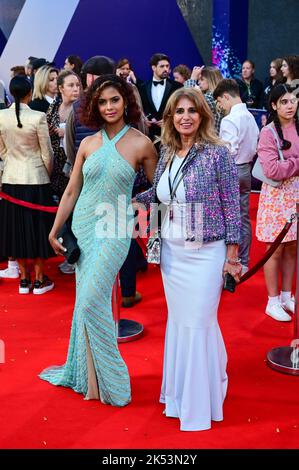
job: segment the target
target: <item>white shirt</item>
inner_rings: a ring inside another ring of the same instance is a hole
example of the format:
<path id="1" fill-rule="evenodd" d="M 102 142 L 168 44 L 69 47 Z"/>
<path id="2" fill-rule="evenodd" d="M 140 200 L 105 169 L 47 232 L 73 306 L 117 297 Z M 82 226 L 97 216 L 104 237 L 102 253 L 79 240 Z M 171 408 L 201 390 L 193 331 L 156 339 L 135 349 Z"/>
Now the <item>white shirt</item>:
<path id="1" fill-rule="evenodd" d="M 188 249 L 199 249 L 202 245 L 202 240 L 192 241 L 186 240 L 186 215 L 187 205 L 183 180 L 181 180 L 176 190 L 176 194 L 172 204 L 173 215 L 173 219 L 170 221 L 169 207 L 166 213 L 161 228 L 162 238 L 167 239 L 183 239 L 185 248 Z M 167 166 L 158 183 L 157 188 L 157 196 L 162 203 L 168 206 L 170 205 L 170 194 L 168 178 L 169 178 L 169 166 Z M 173 184 L 174 179 L 182 163 L 183 159 L 175 154 L 172 166 L 170 176 L 171 183 Z M 198 222 L 203 220 L 202 211 L 198 215 Z M 180 171 L 178 178 L 181 173 Z"/>
<path id="2" fill-rule="evenodd" d="M 65 138 L 65 134 L 64 132 L 64 136 L 60 138 L 60 147 L 64 148 L 65 152 L 66 151 Z M 59 125 L 60 128 L 65 130 L 66 124 L 65 122 L 61 122 Z"/>
<path id="3" fill-rule="evenodd" d="M 45 99 L 51 104 L 52 104 L 55 98 L 50 97 L 49 95 L 45 95 Z"/>
<path id="4" fill-rule="evenodd" d="M 162 86 L 161 84 L 155 85 L 152 83 L 151 93 L 153 102 L 157 111 L 159 110 L 163 97 L 166 85 L 166 79 L 164 79 L 164 83 Z M 157 79 L 153 78 L 154 81 L 161 81 L 159 80 L 155 80 Z"/>
<path id="5" fill-rule="evenodd" d="M 229 149 L 232 155 L 234 156 L 236 164 L 250 163 L 256 153 L 259 134 L 259 129 L 252 114 L 248 110 L 245 103 L 241 103 L 233 106 L 229 114 L 222 119 L 220 127 L 220 138 L 230 144 Z"/>

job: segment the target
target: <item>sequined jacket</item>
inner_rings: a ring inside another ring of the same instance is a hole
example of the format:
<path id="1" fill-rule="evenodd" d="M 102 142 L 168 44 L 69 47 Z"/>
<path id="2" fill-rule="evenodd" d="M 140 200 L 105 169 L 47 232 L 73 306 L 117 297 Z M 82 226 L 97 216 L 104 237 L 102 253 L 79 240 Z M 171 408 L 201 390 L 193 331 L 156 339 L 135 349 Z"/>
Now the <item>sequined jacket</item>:
<path id="1" fill-rule="evenodd" d="M 196 208 L 197 204 L 190 204 L 190 215 L 186 217 L 186 228 L 187 240 L 209 242 L 224 239 L 226 244 L 239 244 L 241 222 L 240 215 L 239 187 L 237 169 L 235 163 L 226 147 L 217 145 L 207 144 L 200 146 L 194 144 L 190 151 L 183 169 L 183 182 L 187 203 L 200 203 L 202 208 L 202 223 L 198 223 Z M 155 208 L 152 204 L 157 201 L 156 191 L 158 183 L 167 166 L 166 151 L 165 146 L 160 153 L 160 158 L 155 173 L 152 188 L 136 196 L 136 201 L 142 203 L 148 208 Z"/>

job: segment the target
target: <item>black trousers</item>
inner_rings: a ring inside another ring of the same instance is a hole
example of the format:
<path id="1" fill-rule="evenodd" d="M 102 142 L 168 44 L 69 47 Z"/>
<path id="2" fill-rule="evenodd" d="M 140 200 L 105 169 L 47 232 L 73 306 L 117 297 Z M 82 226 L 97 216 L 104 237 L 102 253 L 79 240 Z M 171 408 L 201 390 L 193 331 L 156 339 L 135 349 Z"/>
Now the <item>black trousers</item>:
<path id="1" fill-rule="evenodd" d="M 147 262 L 140 247 L 135 239 L 132 239 L 127 257 L 120 271 L 120 279 L 121 293 L 123 297 L 128 297 L 135 296 L 136 292 L 136 275 L 138 269 L 143 268 L 147 266 Z M 135 183 L 133 188 L 132 197 L 135 197 L 137 193 L 147 189 L 151 186 L 149 183 L 144 186 L 144 181 L 141 186 L 137 183 L 138 178 L 136 178 Z"/>
<path id="2" fill-rule="evenodd" d="M 127 257 L 120 271 L 120 277 L 121 293 L 123 297 L 128 297 L 135 296 L 136 292 L 136 274 L 138 269 L 145 266 L 147 263 L 144 257 L 141 249 L 135 239 L 132 239 Z"/>

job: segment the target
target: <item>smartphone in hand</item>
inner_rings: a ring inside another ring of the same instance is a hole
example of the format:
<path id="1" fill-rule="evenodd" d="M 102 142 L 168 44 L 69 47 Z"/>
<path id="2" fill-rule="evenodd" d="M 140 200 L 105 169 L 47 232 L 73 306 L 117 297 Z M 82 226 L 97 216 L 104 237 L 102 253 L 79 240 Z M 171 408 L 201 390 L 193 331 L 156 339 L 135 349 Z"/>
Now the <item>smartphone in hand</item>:
<path id="1" fill-rule="evenodd" d="M 232 293 L 234 293 L 235 292 L 236 282 L 234 278 L 231 274 L 227 273 L 226 272 L 224 279 L 223 291 L 224 290 L 226 290 Z"/>

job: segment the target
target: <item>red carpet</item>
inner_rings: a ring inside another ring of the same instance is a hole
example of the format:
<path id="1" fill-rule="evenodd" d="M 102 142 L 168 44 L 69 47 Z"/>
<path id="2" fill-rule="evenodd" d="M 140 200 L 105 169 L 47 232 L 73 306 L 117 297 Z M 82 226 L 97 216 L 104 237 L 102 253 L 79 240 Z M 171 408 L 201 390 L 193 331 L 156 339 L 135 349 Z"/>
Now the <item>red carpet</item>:
<path id="1" fill-rule="evenodd" d="M 132 383 L 132 404 L 122 409 L 104 405 L 94 401 L 84 401 L 82 396 L 69 389 L 52 386 L 36 377 L 42 369 L 52 364 L 62 364 L 66 356 L 74 298 L 74 287 L 73 276 L 61 275 L 57 269 L 58 259 L 48 262 L 50 276 L 54 278 L 56 286 L 52 292 L 43 296 L 18 296 L 17 291 L 17 280 L 3 280 L 0 284 L 0 337 L 6 344 L 6 362 L 0 365 L 0 448 L 211 448 L 299 448 L 299 378 L 280 374 L 268 368 L 265 362 L 266 353 L 275 346 L 289 345 L 293 335 L 293 323 L 287 324 L 276 322 L 264 314 L 266 294 L 262 271 L 241 286 L 234 295 L 227 293 L 223 294 L 219 317 L 229 357 L 228 371 L 229 387 L 224 409 L 224 422 L 212 424 L 212 430 L 201 432 L 180 432 L 178 420 L 166 418 L 162 414 L 163 406 L 158 403 L 162 369 L 163 339 L 166 316 L 166 307 L 158 268 L 152 267 L 149 273 L 139 275 L 138 289 L 143 295 L 143 301 L 132 309 L 122 309 L 121 316 L 141 321 L 145 328 L 145 336 L 137 341 L 120 345 L 121 352 L 129 367 Z M 264 246 L 254 240 L 252 252 L 252 263 L 262 255 Z M 257 196 L 252 196 L 252 217 L 256 214 Z"/>

